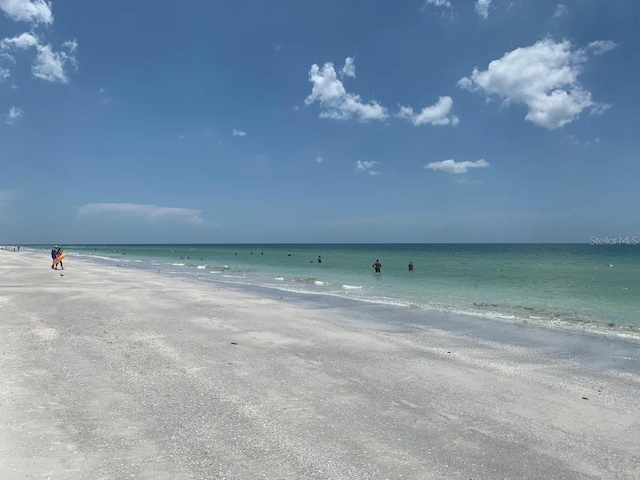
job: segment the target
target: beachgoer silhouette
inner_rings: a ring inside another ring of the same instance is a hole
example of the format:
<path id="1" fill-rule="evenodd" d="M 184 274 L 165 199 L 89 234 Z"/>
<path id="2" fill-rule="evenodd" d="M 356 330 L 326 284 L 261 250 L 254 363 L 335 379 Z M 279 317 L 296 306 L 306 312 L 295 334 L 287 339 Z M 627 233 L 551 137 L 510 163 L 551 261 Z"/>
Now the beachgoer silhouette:
<path id="1" fill-rule="evenodd" d="M 58 246 L 56 244 L 53 249 L 51 251 L 52 264 L 51 267 L 53 269 L 57 269 L 57 265 L 54 265 L 53 261 L 54 261 L 57 255 Z"/>
<path id="2" fill-rule="evenodd" d="M 376 259 L 375 263 L 371 266 L 374 268 L 375 272 L 376 273 L 380 273 L 381 271 L 382 264 L 380 263 L 378 259 Z"/>
<path id="3" fill-rule="evenodd" d="M 412 260 L 411 259 L 408 265 L 408 269 L 409 271 L 413 271 L 414 269 L 414 265 Z"/>
<path id="4" fill-rule="evenodd" d="M 320 263 L 322 263 L 322 257 L 320 256 L 318 256 L 317 262 Z"/>

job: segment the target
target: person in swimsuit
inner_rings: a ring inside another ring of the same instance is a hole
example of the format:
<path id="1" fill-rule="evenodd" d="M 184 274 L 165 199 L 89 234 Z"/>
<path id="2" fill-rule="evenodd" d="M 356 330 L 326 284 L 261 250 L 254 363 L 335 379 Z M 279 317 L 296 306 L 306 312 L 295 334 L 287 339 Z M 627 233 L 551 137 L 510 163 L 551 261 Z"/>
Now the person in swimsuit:
<path id="1" fill-rule="evenodd" d="M 378 259 L 376 259 L 375 263 L 371 266 L 374 268 L 375 272 L 376 273 L 380 273 L 381 271 L 382 264 L 380 263 Z"/>
<path id="2" fill-rule="evenodd" d="M 414 269 L 414 265 L 412 260 L 411 259 L 408 265 L 408 269 L 409 271 L 413 271 Z"/>

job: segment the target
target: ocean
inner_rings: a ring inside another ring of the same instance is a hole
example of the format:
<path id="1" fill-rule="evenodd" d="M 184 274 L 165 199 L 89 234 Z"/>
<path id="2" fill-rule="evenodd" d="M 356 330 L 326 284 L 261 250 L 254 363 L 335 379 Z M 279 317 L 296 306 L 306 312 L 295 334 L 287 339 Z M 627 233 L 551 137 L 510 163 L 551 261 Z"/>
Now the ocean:
<path id="1" fill-rule="evenodd" d="M 449 312 L 510 322 L 528 322 L 558 327 L 586 329 L 596 332 L 640 336 L 640 245 L 542 244 L 318 244 L 244 245 L 66 245 L 67 265 L 72 265 L 74 256 L 129 268 L 148 269 L 171 275 L 189 276 L 202 281 L 243 287 L 260 287 L 281 291 L 320 295 L 429 311 Z M 372 265 L 378 259 L 382 265 L 381 273 L 375 274 Z M 51 246 L 32 246 L 48 253 Z M 416 265 L 412 272 L 407 267 L 410 259 Z"/>

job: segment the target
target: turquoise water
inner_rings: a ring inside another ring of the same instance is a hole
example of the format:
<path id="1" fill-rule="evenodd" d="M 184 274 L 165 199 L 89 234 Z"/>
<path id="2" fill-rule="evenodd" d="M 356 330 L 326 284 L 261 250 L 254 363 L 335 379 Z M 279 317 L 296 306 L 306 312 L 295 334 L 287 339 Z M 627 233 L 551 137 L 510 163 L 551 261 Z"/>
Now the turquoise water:
<path id="1" fill-rule="evenodd" d="M 632 333 L 640 332 L 640 246 L 572 244 L 336 244 L 306 245 L 142 245 L 66 246 L 69 266 L 74 256 L 78 256 L 135 268 L 155 269 L 166 273 L 192 275 L 204 281 L 237 285 L 254 285 L 287 291 L 338 296 L 364 301 L 441 311 L 447 311 L 505 320 L 534 322 L 570 326 L 589 326 Z M 382 272 L 376 275 L 371 265 L 378 258 L 382 264 Z M 406 265 L 412 259 L 416 270 L 409 272 Z M 324 262 L 315 262 L 319 254 Z"/>

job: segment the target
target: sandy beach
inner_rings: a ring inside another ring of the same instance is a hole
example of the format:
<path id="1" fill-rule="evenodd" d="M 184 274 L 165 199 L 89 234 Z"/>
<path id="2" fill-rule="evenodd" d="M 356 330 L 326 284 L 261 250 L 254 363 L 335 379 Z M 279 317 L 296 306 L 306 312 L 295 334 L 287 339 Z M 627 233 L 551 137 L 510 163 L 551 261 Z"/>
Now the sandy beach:
<path id="1" fill-rule="evenodd" d="M 371 306 L 371 317 L 350 315 L 348 306 L 320 308 L 294 298 L 269 297 L 129 268 L 105 267 L 68 257 L 64 271 L 50 269 L 46 254 L 0 252 L 0 479 L 17 479 L 467 479 L 640 479 L 640 344 L 635 340 L 493 322 L 484 330 L 472 319 L 451 320 L 434 314 L 433 321 L 414 326 L 394 322 L 394 309 Z"/>

